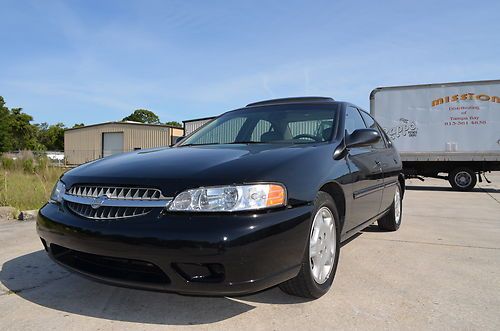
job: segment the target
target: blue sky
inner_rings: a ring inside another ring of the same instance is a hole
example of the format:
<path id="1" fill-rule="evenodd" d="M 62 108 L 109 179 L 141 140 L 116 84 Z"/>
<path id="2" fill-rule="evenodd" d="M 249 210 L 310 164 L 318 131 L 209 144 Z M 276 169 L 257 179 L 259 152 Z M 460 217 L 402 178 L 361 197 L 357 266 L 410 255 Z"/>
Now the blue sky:
<path id="1" fill-rule="evenodd" d="M 330 96 L 369 108 L 369 91 L 379 86 L 490 79 L 500 79 L 500 1 L 270 1 L 96 1 L 86 0 L 8 1 L 2 0 L 0 24 L 0 92 L 9 107 L 23 107 L 38 122 L 62 122 L 70 126 L 81 121 L 87 124 L 121 119 L 137 108 L 147 108 L 158 114 L 162 121 L 182 120 L 219 114 L 257 100 L 289 96 L 312 95 Z"/>

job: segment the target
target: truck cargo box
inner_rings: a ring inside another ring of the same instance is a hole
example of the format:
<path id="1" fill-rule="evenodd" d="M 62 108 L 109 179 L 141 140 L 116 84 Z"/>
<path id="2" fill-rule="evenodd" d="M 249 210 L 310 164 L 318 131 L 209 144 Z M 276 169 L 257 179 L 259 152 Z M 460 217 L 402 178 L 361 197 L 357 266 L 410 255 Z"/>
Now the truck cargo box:
<path id="1" fill-rule="evenodd" d="M 400 152 L 409 174 L 437 177 L 439 172 L 451 173 L 460 167 L 478 175 L 483 171 L 500 170 L 500 80 L 403 86 L 374 88 L 370 96 L 370 111 L 391 139 Z"/>

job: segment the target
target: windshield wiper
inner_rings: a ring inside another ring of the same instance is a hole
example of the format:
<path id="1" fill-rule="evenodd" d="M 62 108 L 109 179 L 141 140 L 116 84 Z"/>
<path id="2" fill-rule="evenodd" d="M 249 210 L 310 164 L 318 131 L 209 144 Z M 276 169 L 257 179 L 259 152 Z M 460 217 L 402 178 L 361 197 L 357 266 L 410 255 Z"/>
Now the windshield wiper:
<path id="1" fill-rule="evenodd" d="M 181 147 L 198 146 L 217 145 L 223 145 L 242 144 L 248 145 L 253 144 L 270 144 L 274 142 L 268 142 L 248 141 L 237 141 L 237 142 L 217 143 L 212 143 L 196 144 L 194 143 L 186 144 L 178 146 L 176 147 Z"/>
<path id="2" fill-rule="evenodd" d="M 187 144 L 183 144 L 176 147 L 181 147 L 198 146 L 215 145 L 221 144 L 219 143 L 204 143 L 200 144 L 191 143 Z"/>
<path id="3" fill-rule="evenodd" d="M 234 142 L 226 143 L 227 144 L 262 144 L 267 142 L 248 141 L 236 141 L 238 142 Z"/>

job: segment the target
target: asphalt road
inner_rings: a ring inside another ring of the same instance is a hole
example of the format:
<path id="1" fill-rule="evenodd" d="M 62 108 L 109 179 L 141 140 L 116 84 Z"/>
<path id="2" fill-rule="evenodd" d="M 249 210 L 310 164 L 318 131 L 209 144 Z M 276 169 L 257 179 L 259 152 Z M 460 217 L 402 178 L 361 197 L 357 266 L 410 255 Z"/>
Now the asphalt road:
<path id="1" fill-rule="evenodd" d="M 469 193 L 452 192 L 445 181 L 429 180 L 423 183 L 412 179 L 404 201 L 404 215 L 402 228 L 396 233 L 379 232 L 375 226 L 369 227 L 342 248 L 337 276 L 330 292 L 319 300 L 309 302 L 286 295 L 275 288 L 254 295 L 236 298 L 194 297 L 126 289 L 99 284 L 68 273 L 48 259 L 35 232 L 35 222 L 0 221 L 0 330 L 84 330 L 109 329 L 148 330 L 166 327 L 239 330 L 280 329 L 398 329 L 453 329 L 500 330 L 500 173 L 489 176 L 493 184 L 481 183 L 481 187 Z"/>

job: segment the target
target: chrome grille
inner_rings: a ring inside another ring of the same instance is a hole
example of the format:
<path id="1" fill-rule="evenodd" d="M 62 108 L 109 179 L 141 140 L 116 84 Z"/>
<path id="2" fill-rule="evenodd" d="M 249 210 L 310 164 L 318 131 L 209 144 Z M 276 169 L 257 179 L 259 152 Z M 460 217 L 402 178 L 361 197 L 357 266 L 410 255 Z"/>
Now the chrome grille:
<path id="1" fill-rule="evenodd" d="M 122 219 L 146 215 L 152 210 L 152 208 L 138 207 L 117 207 L 103 206 L 96 209 L 92 208 L 92 206 L 87 204 L 82 204 L 68 201 L 66 204 L 71 211 L 80 216 L 91 219 L 96 220 L 107 220 Z"/>
<path id="2" fill-rule="evenodd" d="M 96 198 L 100 196 L 106 196 L 110 199 L 139 200 L 156 200 L 165 199 L 159 189 L 151 188 L 118 187 L 110 186 L 74 185 L 68 190 L 67 194 L 76 196 Z"/>
<path id="3" fill-rule="evenodd" d="M 149 213 L 155 208 L 165 208 L 172 199 L 163 196 L 160 190 L 155 188 L 120 187 L 112 186 L 88 185 L 82 185 L 78 184 L 73 186 L 65 192 L 63 199 L 70 210 L 77 215 L 86 218 L 94 220 L 112 220 L 143 216 Z"/>

